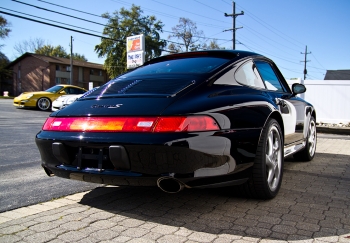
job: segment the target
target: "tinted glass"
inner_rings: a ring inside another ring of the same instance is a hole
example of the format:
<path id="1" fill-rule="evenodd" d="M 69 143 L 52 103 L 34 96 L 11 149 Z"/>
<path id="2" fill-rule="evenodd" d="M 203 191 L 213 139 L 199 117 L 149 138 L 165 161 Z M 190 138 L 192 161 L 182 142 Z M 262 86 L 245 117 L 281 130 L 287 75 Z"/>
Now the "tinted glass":
<path id="1" fill-rule="evenodd" d="M 82 94 L 86 92 L 86 91 L 80 89 L 74 88 L 66 88 L 65 91 L 67 94 Z"/>
<path id="2" fill-rule="evenodd" d="M 285 91 L 278 78 L 270 64 L 262 61 L 255 61 L 255 63 L 263 80 L 265 83 L 267 89 L 270 90 L 283 92 Z"/>
<path id="3" fill-rule="evenodd" d="M 152 64 L 139 68 L 124 75 L 122 75 L 128 77 L 132 75 L 142 75 L 155 74 L 178 73 L 195 73 L 200 74 L 205 73 L 209 73 L 223 64 L 230 60 L 224 58 L 210 57 L 194 57 L 192 58 L 187 58 L 171 60 L 167 60 L 162 62 Z"/>
<path id="4" fill-rule="evenodd" d="M 64 87 L 60 86 L 54 86 L 46 90 L 46 92 L 56 93 L 62 89 Z"/>
<path id="5" fill-rule="evenodd" d="M 195 78 L 191 78 L 190 75 L 182 75 L 185 74 L 201 74 L 210 73 L 220 66 L 230 61 L 228 58 L 214 57 L 196 57 L 172 59 L 150 64 L 136 69 L 125 74 L 111 81 L 104 85 L 99 89 L 83 97 L 86 98 L 97 96 L 101 97 L 105 96 L 142 95 L 161 95 L 172 96 L 195 84 Z M 171 74 L 170 76 L 164 74 Z"/>
<path id="6" fill-rule="evenodd" d="M 112 80 L 108 83 L 97 90 L 92 92 L 87 95 L 84 95 L 84 97 L 98 96 L 119 95 L 173 95 L 194 84 L 196 82 L 192 79 L 186 78 L 166 78 L 162 77 L 162 78 L 135 79 L 131 78 L 125 79 L 119 78 Z"/>

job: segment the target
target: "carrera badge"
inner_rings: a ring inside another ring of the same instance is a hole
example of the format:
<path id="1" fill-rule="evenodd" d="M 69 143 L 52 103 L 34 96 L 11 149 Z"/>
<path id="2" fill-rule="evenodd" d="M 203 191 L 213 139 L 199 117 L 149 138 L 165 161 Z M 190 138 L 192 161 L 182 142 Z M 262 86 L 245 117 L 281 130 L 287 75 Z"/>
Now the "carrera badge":
<path id="1" fill-rule="evenodd" d="M 99 105 L 95 104 L 97 105 L 92 105 L 91 108 L 120 108 L 123 104 L 108 105 Z"/>

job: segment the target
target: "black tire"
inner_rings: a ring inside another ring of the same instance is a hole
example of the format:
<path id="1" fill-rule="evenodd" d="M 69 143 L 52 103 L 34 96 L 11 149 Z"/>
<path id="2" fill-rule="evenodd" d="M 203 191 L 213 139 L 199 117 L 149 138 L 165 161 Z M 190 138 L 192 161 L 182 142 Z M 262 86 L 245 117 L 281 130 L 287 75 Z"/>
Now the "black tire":
<path id="1" fill-rule="evenodd" d="M 306 144 L 304 148 L 300 151 L 298 152 L 293 155 L 294 159 L 300 161 L 310 161 L 314 158 L 316 149 L 317 139 L 316 122 L 314 117 L 311 117 L 308 128 L 306 140 Z"/>
<path id="2" fill-rule="evenodd" d="M 40 98 L 37 102 L 37 105 L 38 109 L 43 110 L 41 111 L 46 111 L 51 109 L 51 101 L 50 99 L 46 97 L 44 97 Z"/>
<path id="3" fill-rule="evenodd" d="M 284 156 L 283 137 L 279 123 L 274 119 L 269 119 L 262 131 L 257 150 L 251 177 L 244 186 L 247 195 L 255 198 L 264 199 L 272 199 L 277 195 L 282 183 Z"/>

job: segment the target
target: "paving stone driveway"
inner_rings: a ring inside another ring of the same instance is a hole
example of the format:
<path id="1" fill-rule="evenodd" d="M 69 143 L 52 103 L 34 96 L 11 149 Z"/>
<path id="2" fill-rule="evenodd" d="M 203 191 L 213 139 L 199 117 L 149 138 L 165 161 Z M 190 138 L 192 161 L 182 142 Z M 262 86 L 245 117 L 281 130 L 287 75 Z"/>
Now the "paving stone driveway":
<path id="1" fill-rule="evenodd" d="M 312 162 L 304 163 L 286 159 L 284 181 L 280 192 L 276 198 L 268 201 L 256 200 L 243 197 L 233 189 L 217 190 L 185 190 L 177 194 L 167 194 L 156 188 L 105 187 L 40 204 L 18 209 L 0 214 L 0 242 L 108 242 L 213 242 L 217 243 L 236 242 L 350 242 L 350 140 L 328 139 L 318 139 L 317 156 Z"/>

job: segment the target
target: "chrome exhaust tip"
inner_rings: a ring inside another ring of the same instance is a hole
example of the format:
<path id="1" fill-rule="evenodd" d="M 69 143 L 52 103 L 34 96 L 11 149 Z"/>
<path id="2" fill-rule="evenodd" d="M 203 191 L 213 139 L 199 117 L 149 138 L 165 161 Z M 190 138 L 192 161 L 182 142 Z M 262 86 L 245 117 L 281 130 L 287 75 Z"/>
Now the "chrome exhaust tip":
<path id="1" fill-rule="evenodd" d="M 167 193 L 177 193 L 184 189 L 185 185 L 180 181 L 172 177 L 162 177 L 157 180 L 157 186 L 163 191 Z"/>

